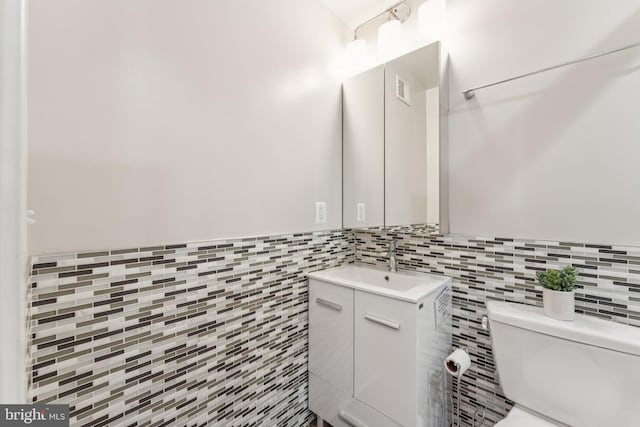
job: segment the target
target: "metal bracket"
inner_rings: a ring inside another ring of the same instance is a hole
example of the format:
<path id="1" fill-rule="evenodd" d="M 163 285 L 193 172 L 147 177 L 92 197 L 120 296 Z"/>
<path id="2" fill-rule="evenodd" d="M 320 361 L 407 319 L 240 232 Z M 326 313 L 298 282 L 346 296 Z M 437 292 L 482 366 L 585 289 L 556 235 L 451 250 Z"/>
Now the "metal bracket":
<path id="1" fill-rule="evenodd" d="M 489 319 L 487 315 L 483 315 L 481 318 L 481 326 L 483 330 L 490 331 L 490 326 Z"/>

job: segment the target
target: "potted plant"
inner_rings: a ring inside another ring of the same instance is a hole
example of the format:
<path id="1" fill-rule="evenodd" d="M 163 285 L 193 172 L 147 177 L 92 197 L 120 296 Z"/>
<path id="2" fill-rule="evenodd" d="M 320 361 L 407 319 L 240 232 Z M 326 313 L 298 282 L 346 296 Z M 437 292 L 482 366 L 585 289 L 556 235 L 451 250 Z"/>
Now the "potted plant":
<path id="1" fill-rule="evenodd" d="M 575 316 L 575 307 L 574 292 L 577 276 L 577 269 L 572 266 L 568 266 L 559 271 L 552 269 L 546 271 L 537 273 L 538 282 L 544 287 L 543 292 L 544 315 L 559 320 L 574 320 Z"/>

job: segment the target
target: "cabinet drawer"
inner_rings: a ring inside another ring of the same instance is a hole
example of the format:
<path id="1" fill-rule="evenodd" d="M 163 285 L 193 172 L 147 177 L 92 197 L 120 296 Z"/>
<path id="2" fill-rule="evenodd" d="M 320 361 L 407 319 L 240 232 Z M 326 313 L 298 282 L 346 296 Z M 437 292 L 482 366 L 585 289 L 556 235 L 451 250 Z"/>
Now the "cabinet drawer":
<path id="1" fill-rule="evenodd" d="M 353 290 L 345 287 L 330 284 L 310 278 L 309 283 L 309 371 L 328 382 L 338 389 L 353 396 Z"/>
<path id="2" fill-rule="evenodd" d="M 355 375 L 354 394 L 357 399 L 378 410 L 400 424 L 410 426 L 416 424 L 416 356 L 417 352 L 416 319 L 417 306 L 414 304 L 355 290 Z"/>

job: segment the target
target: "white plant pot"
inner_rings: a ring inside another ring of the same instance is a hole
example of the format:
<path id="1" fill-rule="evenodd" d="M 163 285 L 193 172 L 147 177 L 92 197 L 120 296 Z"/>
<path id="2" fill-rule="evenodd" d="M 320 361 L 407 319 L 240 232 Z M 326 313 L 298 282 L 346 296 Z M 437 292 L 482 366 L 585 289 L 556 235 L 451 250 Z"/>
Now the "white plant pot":
<path id="1" fill-rule="evenodd" d="M 575 319 L 575 291 L 556 291 L 545 288 L 543 290 L 543 296 L 544 314 L 549 317 L 557 320 L 570 321 Z"/>

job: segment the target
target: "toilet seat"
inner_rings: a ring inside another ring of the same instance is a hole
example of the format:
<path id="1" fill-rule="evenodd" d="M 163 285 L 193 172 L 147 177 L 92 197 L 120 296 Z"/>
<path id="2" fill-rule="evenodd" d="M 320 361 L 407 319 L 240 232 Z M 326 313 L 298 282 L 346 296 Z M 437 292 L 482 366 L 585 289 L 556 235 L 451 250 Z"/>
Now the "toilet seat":
<path id="1" fill-rule="evenodd" d="M 516 406 L 509 413 L 507 417 L 497 423 L 494 427 L 557 427 L 561 424 L 556 424 L 534 415 Z"/>

